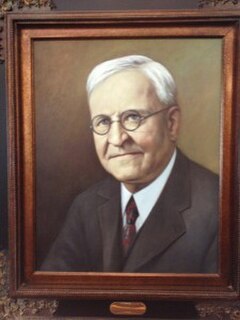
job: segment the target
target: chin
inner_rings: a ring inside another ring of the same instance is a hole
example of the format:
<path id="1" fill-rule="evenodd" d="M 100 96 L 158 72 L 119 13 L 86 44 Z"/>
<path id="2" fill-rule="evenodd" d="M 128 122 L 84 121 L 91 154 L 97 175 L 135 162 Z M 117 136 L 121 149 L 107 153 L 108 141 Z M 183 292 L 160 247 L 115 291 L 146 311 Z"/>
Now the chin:
<path id="1" fill-rule="evenodd" d="M 126 175 L 127 174 L 122 174 L 122 175 L 118 173 L 119 174 L 112 174 L 115 178 L 117 180 L 124 183 L 129 183 L 134 182 L 138 180 L 139 180 L 139 175 L 128 174 Z"/>

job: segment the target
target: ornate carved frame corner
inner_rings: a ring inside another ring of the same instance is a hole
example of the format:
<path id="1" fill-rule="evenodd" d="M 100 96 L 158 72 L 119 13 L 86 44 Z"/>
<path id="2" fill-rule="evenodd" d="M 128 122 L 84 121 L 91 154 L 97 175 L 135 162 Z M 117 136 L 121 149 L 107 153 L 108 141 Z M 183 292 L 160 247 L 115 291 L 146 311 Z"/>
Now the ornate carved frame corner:
<path id="1" fill-rule="evenodd" d="M 43 317 L 47 319 L 53 316 L 56 311 L 59 303 L 55 300 L 41 299 L 16 299 L 10 298 L 8 294 L 9 282 L 8 256 L 7 251 L 1 251 L 0 254 L 0 319 L 19 319 L 25 316 L 31 317 L 31 320 L 35 316 L 39 316 Z"/>
<path id="2" fill-rule="evenodd" d="M 196 303 L 196 305 L 195 306 L 200 318 L 202 318 L 212 320 L 239 320 L 240 318 L 240 304 L 238 301 L 234 302 L 225 302 L 227 301 L 221 302 L 216 302 L 212 301 L 214 302 L 202 302 Z"/>
<path id="3" fill-rule="evenodd" d="M 230 9 L 236 8 L 240 8 L 240 5 L 239 0 L 200 0 L 197 2 L 199 2 L 198 6 L 200 9 L 205 8 L 212 8 L 214 9 L 218 8 L 223 9 L 232 8 Z"/>
<path id="4" fill-rule="evenodd" d="M 53 0 L 0 0 L 0 63 L 3 63 L 5 59 L 5 53 L 4 55 L 5 47 L 5 39 L 4 24 L 4 20 L 6 13 L 11 12 L 25 12 L 30 10 L 32 12 L 36 11 L 35 12 L 51 10 L 55 8 L 56 8 L 55 4 Z"/>

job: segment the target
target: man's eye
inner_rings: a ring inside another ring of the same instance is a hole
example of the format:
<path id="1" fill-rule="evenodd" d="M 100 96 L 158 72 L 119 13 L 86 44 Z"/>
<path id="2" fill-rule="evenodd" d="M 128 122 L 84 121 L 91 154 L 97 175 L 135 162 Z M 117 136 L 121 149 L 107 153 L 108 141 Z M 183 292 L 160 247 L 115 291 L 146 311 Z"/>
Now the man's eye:
<path id="1" fill-rule="evenodd" d="M 108 118 L 101 118 L 97 119 L 97 120 L 95 124 L 97 127 L 102 126 L 108 126 L 110 123 L 110 119 Z"/>
<path id="2" fill-rule="evenodd" d="M 124 121 L 127 122 L 137 122 L 141 119 L 141 115 L 140 114 L 136 112 L 131 112 L 133 113 L 129 113 L 124 116 Z"/>

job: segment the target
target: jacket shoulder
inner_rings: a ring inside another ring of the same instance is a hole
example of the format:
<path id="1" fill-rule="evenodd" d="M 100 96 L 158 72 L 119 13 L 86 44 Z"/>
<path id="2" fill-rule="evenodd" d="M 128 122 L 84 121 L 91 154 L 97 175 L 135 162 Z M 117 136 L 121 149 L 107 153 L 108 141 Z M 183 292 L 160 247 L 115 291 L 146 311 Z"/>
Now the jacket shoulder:
<path id="1" fill-rule="evenodd" d="M 184 178 L 182 172 L 180 174 L 185 183 L 188 187 L 191 194 L 191 202 L 197 212 L 202 214 L 206 213 L 209 218 L 213 215 L 217 216 L 219 205 L 219 176 L 208 169 L 202 166 L 191 160 L 184 155 L 180 151 L 179 156 L 179 163 L 178 170 L 184 172 Z"/>
<path id="2" fill-rule="evenodd" d="M 207 187 L 207 190 L 212 189 L 219 191 L 218 190 L 219 180 L 219 176 L 215 173 L 204 167 L 191 160 L 189 160 L 189 169 L 191 180 L 197 184 L 201 184 L 203 186 Z"/>
<path id="3" fill-rule="evenodd" d="M 95 206 L 98 201 L 104 201 L 105 198 L 109 198 L 113 194 L 119 191 L 119 182 L 118 182 L 114 179 L 112 177 L 108 176 L 108 177 L 94 184 L 84 191 L 79 193 L 74 199 L 71 207 L 79 207 L 87 205 L 89 208 L 94 205 Z"/>
<path id="4" fill-rule="evenodd" d="M 195 180 L 202 183 L 211 184 L 215 187 L 218 186 L 219 182 L 219 178 L 218 174 L 215 173 L 203 166 L 190 159 L 179 150 L 178 151 L 178 163 L 180 163 L 180 165 L 178 168 L 179 170 L 185 167 L 185 171 L 189 173 L 190 174 L 190 178 L 191 180 Z"/>

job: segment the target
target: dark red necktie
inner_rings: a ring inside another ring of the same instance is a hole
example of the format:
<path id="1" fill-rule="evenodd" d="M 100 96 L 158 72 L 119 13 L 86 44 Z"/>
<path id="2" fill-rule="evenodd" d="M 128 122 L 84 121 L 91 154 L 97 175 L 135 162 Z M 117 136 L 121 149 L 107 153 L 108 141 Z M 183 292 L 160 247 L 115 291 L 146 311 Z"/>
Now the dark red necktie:
<path id="1" fill-rule="evenodd" d="M 136 233 L 136 229 L 135 222 L 139 214 L 138 213 L 137 207 L 133 197 L 131 197 L 127 205 L 126 210 L 126 223 L 123 228 L 123 236 L 122 241 L 123 245 L 123 249 L 125 256 L 134 240 Z"/>

